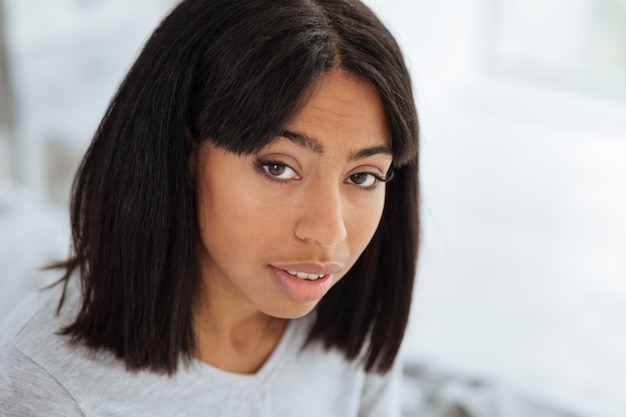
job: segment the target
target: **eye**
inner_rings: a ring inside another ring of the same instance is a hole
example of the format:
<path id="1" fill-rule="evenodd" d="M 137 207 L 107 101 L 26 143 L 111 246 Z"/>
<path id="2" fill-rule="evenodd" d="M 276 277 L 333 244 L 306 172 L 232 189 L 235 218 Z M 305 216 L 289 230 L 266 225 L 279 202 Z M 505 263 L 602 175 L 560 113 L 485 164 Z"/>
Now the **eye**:
<path id="1" fill-rule="evenodd" d="M 263 165 L 263 169 L 270 175 L 277 178 L 282 179 L 293 179 L 298 177 L 294 170 L 288 166 L 284 164 L 275 162 L 273 162 Z"/>
<path id="2" fill-rule="evenodd" d="M 281 162 L 277 161 L 265 161 L 267 160 L 256 159 L 255 163 L 269 179 L 282 182 L 297 179 L 301 178 L 300 177 L 293 168 Z"/>
<path id="3" fill-rule="evenodd" d="M 356 185 L 363 188 L 373 188 L 377 185 L 379 181 L 383 181 L 384 179 L 372 173 L 357 173 L 349 176 L 347 180 L 348 183 Z"/>

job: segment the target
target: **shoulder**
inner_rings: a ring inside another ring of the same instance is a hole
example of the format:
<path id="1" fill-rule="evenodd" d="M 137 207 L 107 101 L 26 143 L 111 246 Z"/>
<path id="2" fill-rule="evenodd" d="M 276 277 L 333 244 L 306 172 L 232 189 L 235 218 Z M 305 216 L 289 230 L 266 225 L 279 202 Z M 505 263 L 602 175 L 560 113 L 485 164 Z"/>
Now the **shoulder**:
<path id="1" fill-rule="evenodd" d="M 47 310 L 55 311 L 52 307 L 55 291 L 32 294 L 13 310 L 9 314 L 0 325 L 0 407 L 3 411 L 3 415 L 13 416 L 22 415 L 37 416 L 42 415 L 57 415 L 78 416 L 82 415 L 72 396 L 50 371 L 38 361 L 33 352 L 51 352 L 54 330 L 48 327 L 53 317 L 47 318 Z"/>
<path id="2" fill-rule="evenodd" d="M 0 404 L 9 403 L 17 410 L 17 415 L 40 415 L 30 410 L 47 409 L 62 410 L 58 413 L 49 413 L 45 415 L 117 415 L 106 411 L 100 404 L 108 405 L 115 403 L 110 398 L 113 392 L 122 397 L 128 386 L 129 376 L 122 362 L 109 352 L 92 350 L 83 344 L 72 342 L 69 336 L 62 335 L 60 331 L 75 319 L 80 299 L 80 292 L 77 287 L 69 285 L 62 310 L 57 314 L 62 287 L 58 286 L 32 295 L 14 310 L 9 315 L 0 326 L 0 379 L 2 386 L 0 390 Z"/>
<path id="3" fill-rule="evenodd" d="M 0 407 L 6 415 L 26 415 L 30 416 L 49 415 L 58 415 L 77 416 L 82 414 L 72 393 L 63 382 L 61 370 L 71 363 L 72 351 L 66 338 L 58 334 L 59 330 L 66 325 L 73 307 L 68 304 L 58 316 L 56 312 L 62 288 L 56 287 L 51 289 L 32 293 L 8 314 L 0 325 Z"/>
<path id="4" fill-rule="evenodd" d="M 59 335 L 59 331 L 70 322 L 74 309 L 73 297 L 69 297 L 62 310 L 57 315 L 57 309 L 61 295 L 62 288 L 58 286 L 48 290 L 38 291 L 31 294 L 20 304 L 12 310 L 0 324 L 0 346 L 7 347 L 14 347 L 25 356 L 36 362 L 38 357 L 44 357 L 48 354 L 59 354 L 58 350 L 67 344 L 65 338 Z M 70 290 L 69 295 L 75 295 Z"/>
<path id="5" fill-rule="evenodd" d="M 73 398 L 65 388 L 48 372 L 21 352 L 14 346 L 0 346 L 0 407 L 3 411 L 3 416 L 47 416 L 51 415 L 82 416 L 81 412 Z"/>
<path id="6" fill-rule="evenodd" d="M 37 314 L 40 309 L 45 302 L 41 293 L 37 292 L 32 293 L 17 306 L 11 310 L 8 314 L 0 323 L 0 345 L 9 344 L 14 343 L 16 339 L 22 330 Z"/>

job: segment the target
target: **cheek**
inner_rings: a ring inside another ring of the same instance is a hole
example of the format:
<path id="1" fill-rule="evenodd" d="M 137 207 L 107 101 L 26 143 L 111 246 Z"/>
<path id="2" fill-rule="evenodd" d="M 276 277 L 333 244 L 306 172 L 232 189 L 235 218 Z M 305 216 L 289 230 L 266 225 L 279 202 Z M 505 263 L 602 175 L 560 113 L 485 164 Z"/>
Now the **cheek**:
<path id="1" fill-rule="evenodd" d="M 348 238 L 354 248 L 358 248 L 359 253 L 363 251 L 372 238 L 380 222 L 384 206 L 384 192 L 382 197 L 366 205 L 360 206 L 352 210 L 350 214 L 346 217 L 345 222 L 348 232 Z"/>
<path id="2" fill-rule="evenodd" d="M 283 202 L 268 197 L 257 185 L 244 182 L 230 182 L 225 186 L 221 184 L 216 184 L 199 195 L 198 206 L 198 222 L 203 240 L 208 249 L 233 251 L 240 254 L 245 251 L 251 253 L 256 246 L 267 247 L 269 243 L 276 244 L 281 238 L 280 234 L 288 229 L 289 210 Z"/>

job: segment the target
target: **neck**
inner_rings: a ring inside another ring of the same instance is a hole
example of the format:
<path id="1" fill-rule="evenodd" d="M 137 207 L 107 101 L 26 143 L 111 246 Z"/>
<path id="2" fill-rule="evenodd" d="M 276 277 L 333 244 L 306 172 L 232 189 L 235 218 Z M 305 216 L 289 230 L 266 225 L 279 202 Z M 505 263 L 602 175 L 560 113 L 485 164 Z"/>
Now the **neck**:
<path id="1" fill-rule="evenodd" d="M 193 320 L 194 333 L 196 340 L 196 350 L 195 355 L 198 359 L 224 371 L 249 374 L 257 372 L 267 360 L 278 344 L 287 324 L 287 320 L 268 316 L 251 307 L 250 309 L 228 308 L 233 305 L 222 297 L 211 297 L 211 299 L 198 300 L 194 309 Z"/>

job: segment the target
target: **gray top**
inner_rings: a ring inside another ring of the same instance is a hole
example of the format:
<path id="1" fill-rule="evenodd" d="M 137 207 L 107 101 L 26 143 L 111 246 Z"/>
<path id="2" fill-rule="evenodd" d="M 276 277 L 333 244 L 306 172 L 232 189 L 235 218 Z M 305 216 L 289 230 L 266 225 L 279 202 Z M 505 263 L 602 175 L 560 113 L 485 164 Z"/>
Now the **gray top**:
<path id="1" fill-rule="evenodd" d="M 248 375 L 225 372 L 199 361 L 182 368 L 172 377 L 146 371 L 135 373 L 126 372 L 123 362 L 107 351 L 94 352 L 81 345 L 69 344 L 66 337 L 58 335 L 57 331 L 74 317 L 78 298 L 77 291 L 71 291 L 60 316 L 54 314 L 59 296 L 59 288 L 33 294 L 8 315 L 0 327 L 0 415 L 5 416 L 203 416 L 305 417 L 400 416 L 398 369 L 383 376 L 366 373 L 359 364 L 346 361 L 340 352 L 324 350 L 318 343 L 301 350 L 312 321 L 310 316 L 291 321 L 272 355 L 256 374 Z"/>

